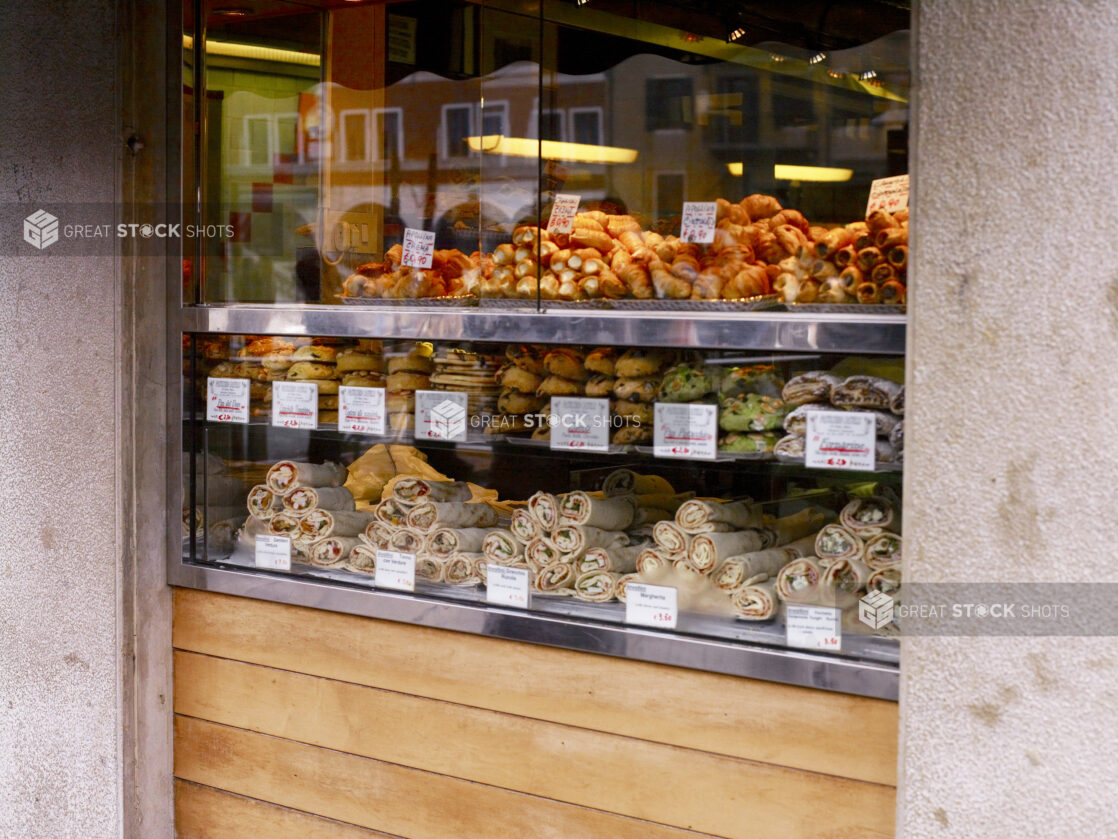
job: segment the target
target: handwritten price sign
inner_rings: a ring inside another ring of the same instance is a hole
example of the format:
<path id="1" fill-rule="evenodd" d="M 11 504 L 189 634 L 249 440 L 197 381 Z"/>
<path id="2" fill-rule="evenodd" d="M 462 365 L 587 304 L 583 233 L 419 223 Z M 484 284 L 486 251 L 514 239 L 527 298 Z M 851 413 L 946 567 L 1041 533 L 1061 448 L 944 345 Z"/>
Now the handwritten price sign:
<path id="1" fill-rule="evenodd" d="M 656 403 L 654 407 L 654 456 L 660 457 L 715 460 L 717 453 L 717 408 L 713 405 Z"/>
<path id="2" fill-rule="evenodd" d="M 402 246 L 403 250 L 402 259 L 402 264 L 411 267 L 428 269 L 432 267 L 435 236 L 435 232 L 405 228 Z"/>
<path id="3" fill-rule="evenodd" d="M 892 213 L 908 208 L 909 186 L 909 175 L 872 180 L 866 212 L 867 217 L 874 210 L 883 210 Z"/>
<path id="4" fill-rule="evenodd" d="M 385 400 L 386 392 L 384 388 L 372 388 L 341 386 L 339 390 L 339 431 L 345 431 L 366 434 L 385 435 Z"/>
<path id="5" fill-rule="evenodd" d="M 862 471 L 873 471 L 875 467 L 876 443 L 876 419 L 872 413 L 852 411 L 814 411 L 808 413 L 805 440 L 805 465 L 810 468 L 826 468 Z"/>
<path id="6" fill-rule="evenodd" d="M 207 378 L 207 420 L 217 422 L 247 424 L 249 419 L 250 382 L 246 379 Z"/>
<path id="7" fill-rule="evenodd" d="M 573 397 L 554 397 L 551 401 L 551 411 L 554 421 L 550 435 L 550 449 L 557 450 L 608 451 L 610 426 L 609 413 L 609 400 Z"/>
<path id="8" fill-rule="evenodd" d="M 677 624 L 678 615 L 677 602 L 677 590 L 672 587 L 658 586 L 643 584 L 629 583 L 626 587 L 626 613 L 625 622 L 629 624 L 674 629 Z"/>
<path id="9" fill-rule="evenodd" d="M 383 550 L 376 550 L 376 565 L 374 581 L 375 587 L 413 592 L 415 587 L 415 554 Z"/>
<path id="10" fill-rule="evenodd" d="M 308 430 L 316 430 L 318 421 L 318 385 L 312 382 L 274 382 L 273 387 L 273 403 L 272 426 Z"/>
<path id="11" fill-rule="evenodd" d="M 547 226 L 548 233 L 569 234 L 573 228 L 573 220 L 580 202 L 580 196 L 573 194 L 556 194 Z"/>
<path id="12" fill-rule="evenodd" d="M 841 610 L 826 607 L 796 606 L 789 604 L 786 608 L 786 638 L 787 646 L 809 649 L 841 651 Z"/>
<path id="13" fill-rule="evenodd" d="M 714 241 L 714 237 L 716 214 L 716 202 L 684 202 L 681 229 L 680 240 L 684 242 L 709 243 Z"/>
<path id="14" fill-rule="evenodd" d="M 488 603 L 523 608 L 528 608 L 529 604 L 530 580 L 530 571 L 526 569 L 511 568 L 489 562 L 486 577 L 486 598 Z"/>

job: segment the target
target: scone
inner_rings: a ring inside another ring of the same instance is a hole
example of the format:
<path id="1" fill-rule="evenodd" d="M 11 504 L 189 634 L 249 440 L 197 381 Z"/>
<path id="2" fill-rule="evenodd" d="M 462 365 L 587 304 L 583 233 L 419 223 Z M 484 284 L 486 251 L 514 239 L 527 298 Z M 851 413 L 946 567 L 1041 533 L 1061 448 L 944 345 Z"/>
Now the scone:
<path id="1" fill-rule="evenodd" d="M 334 363 L 336 360 L 337 352 L 334 347 L 328 346 L 311 345 L 298 348 L 294 353 L 292 357 L 295 362 L 307 362 Z"/>
<path id="2" fill-rule="evenodd" d="M 286 376 L 287 381 L 308 380 L 333 379 L 336 374 L 335 365 L 306 361 L 295 362 L 287 371 Z"/>

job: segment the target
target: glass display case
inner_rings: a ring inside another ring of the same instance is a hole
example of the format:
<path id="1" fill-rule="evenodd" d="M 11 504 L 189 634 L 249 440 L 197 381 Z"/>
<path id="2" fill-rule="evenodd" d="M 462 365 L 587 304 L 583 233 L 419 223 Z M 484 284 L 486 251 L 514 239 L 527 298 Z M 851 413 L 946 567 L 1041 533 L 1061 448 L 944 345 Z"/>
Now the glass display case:
<path id="1" fill-rule="evenodd" d="M 875 609 L 900 596 L 907 208 L 908 13 L 889 3 L 841 5 L 817 22 L 752 4 L 580 2 L 264 3 L 184 9 L 183 218 L 216 235 L 192 239 L 182 255 L 182 530 L 172 538 L 171 583 L 886 698 L 897 697 L 898 639 Z"/>

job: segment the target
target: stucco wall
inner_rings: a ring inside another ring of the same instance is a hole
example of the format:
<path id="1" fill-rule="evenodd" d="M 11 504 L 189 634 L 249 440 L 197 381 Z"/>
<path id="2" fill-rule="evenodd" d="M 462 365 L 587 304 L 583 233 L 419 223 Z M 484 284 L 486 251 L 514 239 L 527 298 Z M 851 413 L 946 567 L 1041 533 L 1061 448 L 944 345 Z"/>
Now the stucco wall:
<path id="1" fill-rule="evenodd" d="M 0 256 L 0 355 L 7 369 L 0 383 L 0 837 L 107 837 L 121 834 L 121 642 L 118 619 L 122 551 L 118 488 L 118 261 L 110 257 L 74 259 Z M 30 214 L 40 202 L 116 202 L 120 145 L 115 4 L 106 0 L 81 3 L 4 3 L 0 13 L 0 202 L 21 202 Z M 4 240 L 21 237 L 17 228 L 0 231 Z"/>
<path id="2" fill-rule="evenodd" d="M 1118 6 L 1107 0 L 1064 2 L 1031 0 L 923 0 L 918 7 L 915 56 L 914 195 L 906 446 L 906 579 L 940 582 L 1118 580 L 1118 383 L 1118 254 L 1107 244 L 1118 227 Z M 1113 638 L 906 639 L 902 657 L 900 835 L 907 837 L 1118 836 L 1118 759 L 1118 649 Z"/>

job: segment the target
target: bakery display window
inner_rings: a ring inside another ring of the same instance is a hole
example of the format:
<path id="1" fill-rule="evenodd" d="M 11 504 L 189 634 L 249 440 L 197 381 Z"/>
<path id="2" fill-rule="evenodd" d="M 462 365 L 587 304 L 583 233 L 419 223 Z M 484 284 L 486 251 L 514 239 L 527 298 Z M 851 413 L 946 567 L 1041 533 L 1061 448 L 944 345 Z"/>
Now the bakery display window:
<path id="1" fill-rule="evenodd" d="M 863 600 L 901 597 L 905 309 L 907 285 L 907 16 L 893 4 L 859 3 L 811 28 L 789 10 L 758 12 L 752 4 L 437 2 L 295 4 L 269 1 L 236 14 L 212 5 L 187 9 L 184 37 L 184 108 L 183 215 L 230 231 L 228 237 L 193 241 L 182 255 L 181 503 L 173 504 L 172 583 L 893 699 L 899 658 L 895 626 L 865 620 Z"/>

